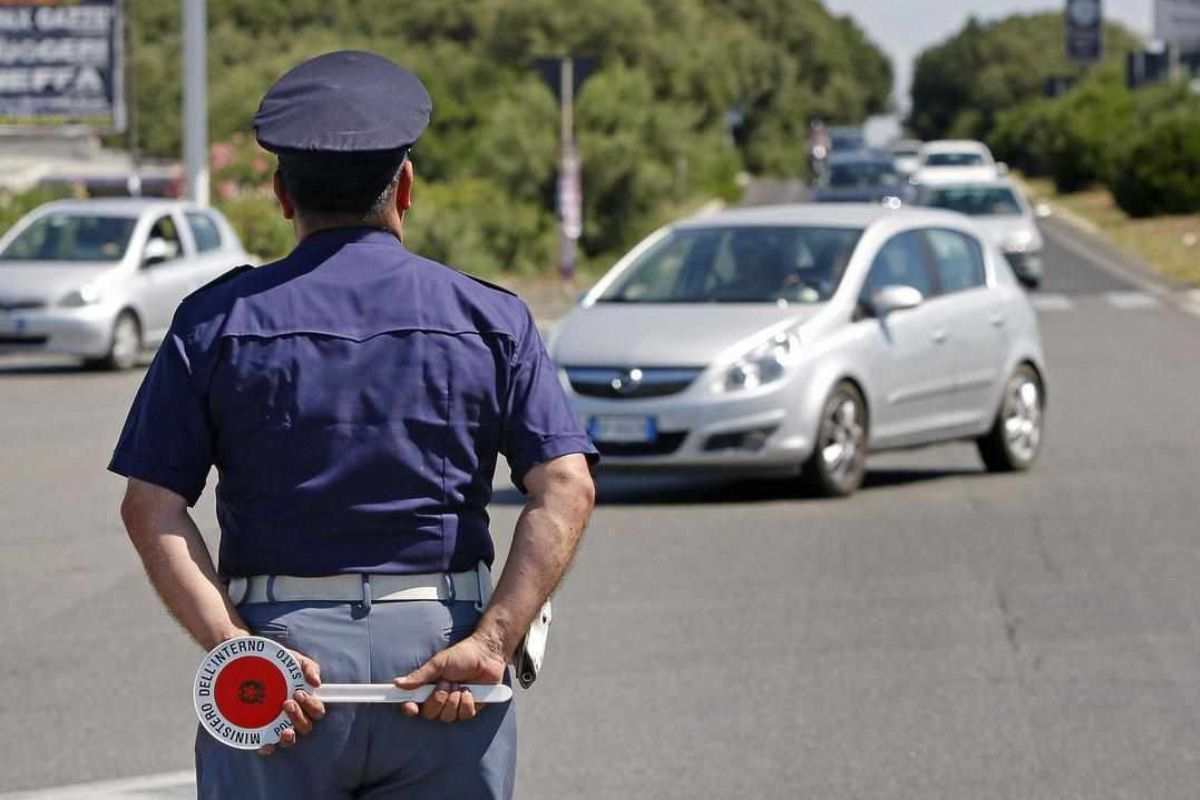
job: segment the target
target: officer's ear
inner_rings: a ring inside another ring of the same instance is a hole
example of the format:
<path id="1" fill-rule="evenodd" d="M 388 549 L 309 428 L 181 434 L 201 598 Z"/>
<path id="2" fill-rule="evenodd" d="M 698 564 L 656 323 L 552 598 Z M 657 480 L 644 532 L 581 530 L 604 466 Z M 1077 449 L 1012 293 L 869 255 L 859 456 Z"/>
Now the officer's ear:
<path id="1" fill-rule="evenodd" d="M 273 177 L 273 191 L 280 205 L 284 219 L 291 220 L 295 218 L 295 207 L 294 203 L 288 194 L 280 173 L 277 169 Z"/>
<path id="2" fill-rule="evenodd" d="M 395 195 L 396 210 L 402 215 L 413 205 L 412 194 L 414 179 L 414 172 L 411 160 L 406 158 L 399 173 Z"/>

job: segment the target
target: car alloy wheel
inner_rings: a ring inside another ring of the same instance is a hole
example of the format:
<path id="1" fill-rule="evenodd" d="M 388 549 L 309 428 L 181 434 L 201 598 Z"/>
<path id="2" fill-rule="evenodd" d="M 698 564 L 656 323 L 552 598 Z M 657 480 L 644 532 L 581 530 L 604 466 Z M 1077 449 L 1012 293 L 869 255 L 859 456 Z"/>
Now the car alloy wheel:
<path id="1" fill-rule="evenodd" d="M 109 354 L 105 362 L 110 369 L 121 370 L 129 369 L 135 365 L 142 348 L 141 333 L 136 319 L 130 313 L 126 312 L 120 315 L 114 324 Z"/>
<path id="2" fill-rule="evenodd" d="M 807 466 L 809 480 L 821 494 L 829 496 L 846 496 L 858 489 L 863 479 L 867 450 L 867 430 L 865 404 L 860 393 L 851 384 L 843 383 L 836 387 L 824 405 L 814 452 Z"/>
<path id="3" fill-rule="evenodd" d="M 977 442 L 980 455 L 989 470 L 999 472 L 1027 470 L 1037 459 L 1044 436 L 1044 414 L 1045 398 L 1040 378 L 1029 365 L 1020 365 L 1006 384 L 1000 409 L 991 431 Z"/>

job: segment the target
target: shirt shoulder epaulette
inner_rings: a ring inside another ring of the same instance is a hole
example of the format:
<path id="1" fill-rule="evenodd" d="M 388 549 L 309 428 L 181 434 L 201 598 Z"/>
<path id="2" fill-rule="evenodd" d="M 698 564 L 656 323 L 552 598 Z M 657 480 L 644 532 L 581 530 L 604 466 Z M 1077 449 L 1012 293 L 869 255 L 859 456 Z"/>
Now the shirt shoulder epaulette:
<path id="1" fill-rule="evenodd" d="M 514 297 L 518 297 L 517 293 L 504 287 L 488 281 L 472 274 L 463 272 L 462 275 L 478 284 Z"/>
<path id="2" fill-rule="evenodd" d="M 249 270 L 253 269 L 252 265 L 244 264 L 233 268 L 223 273 L 214 279 L 203 285 L 190 294 L 194 295 L 199 294 L 211 288 L 221 284 Z"/>

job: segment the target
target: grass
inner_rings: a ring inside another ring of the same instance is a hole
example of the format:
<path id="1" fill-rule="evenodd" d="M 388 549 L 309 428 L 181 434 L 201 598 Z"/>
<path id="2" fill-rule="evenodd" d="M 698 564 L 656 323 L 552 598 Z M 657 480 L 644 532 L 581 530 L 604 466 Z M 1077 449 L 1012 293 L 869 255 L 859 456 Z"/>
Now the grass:
<path id="1" fill-rule="evenodd" d="M 1144 262 L 1162 276 L 1173 283 L 1200 287 L 1200 214 L 1134 219 L 1117 207 L 1108 191 L 1101 186 L 1070 194 L 1058 194 L 1051 181 L 1044 179 L 1023 179 L 1034 201 L 1043 201 L 1091 224 L 1120 250 Z"/>

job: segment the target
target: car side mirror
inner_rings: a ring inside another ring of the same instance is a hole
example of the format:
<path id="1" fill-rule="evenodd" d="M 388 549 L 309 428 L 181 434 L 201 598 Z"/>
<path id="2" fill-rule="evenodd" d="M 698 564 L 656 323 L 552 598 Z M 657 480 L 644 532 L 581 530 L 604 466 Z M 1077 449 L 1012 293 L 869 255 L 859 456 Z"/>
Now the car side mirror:
<path id="1" fill-rule="evenodd" d="M 1008 165 L 1004 162 L 998 162 L 996 165 L 997 174 L 1001 176 L 1005 176 L 1009 174 L 1010 170 Z"/>
<path id="2" fill-rule="evenodd" d="M 178 254 L 178 245 L 159 237 L 155 237 L 148 240 L 143 251 L 142 262 L 142 267 L 148 267 L 174 259 Z"/>
<path id="3" fill-rule="evenodd" d="M 913 287 L 900 285 L 890 285 L 882 288 L 874 293 L 870 299 L 870 311 L 877 317 L 881 319 L 893 313 L 916 308 L 923 303 L 924 297 L 920 291 Z"/>

